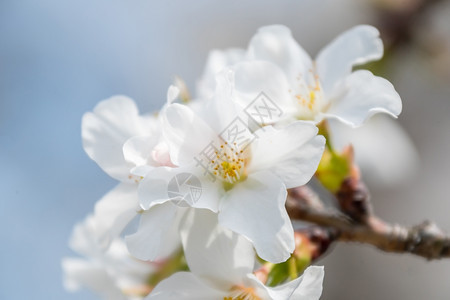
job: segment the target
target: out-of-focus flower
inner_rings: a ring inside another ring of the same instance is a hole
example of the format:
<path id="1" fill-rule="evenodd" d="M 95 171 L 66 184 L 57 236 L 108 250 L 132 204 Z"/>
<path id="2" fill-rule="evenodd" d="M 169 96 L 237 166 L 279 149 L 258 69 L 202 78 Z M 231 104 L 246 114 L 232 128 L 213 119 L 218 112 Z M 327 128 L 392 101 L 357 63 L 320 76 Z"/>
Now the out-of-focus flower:
<path id="1" fill-rule="evenodd" d="M 233 100 L 232 72 L 226 71 L 219 75 L 215 97 L 208 101 L 203 115 L 196 114 L 187 106 L 176 104 L 169 105 L 162 115 L 164 121 L 163 131 L 170 149 L 170 157 L 179 168 L 162 167 L 147 174 L 139 186 L 139 193 L 142 209 L 151 210 L 158 205 L 168 205 L 163 224 L 170 223 L 176 208 L 170 208 L 169 204 L 181 202 L 185 205 L 197 208 L 205 208 L 217 213 L 220 224 L 246 237 L 252 241 L 258 254 L 264 259 L 275 263 L 286 260 L 294 249 L 293 228 L 285 209 L 286 189 L 307 183 L 315 172 L 323 151 L 325 141 L 322 136 L 317 136 L 318 129 L 311 123 L 298 121 L 282 129 L 276 129 L 268 126 L 251 133 L 239 116 L 239 112 Z M 178 195 L 168 196 L 171 181 L 182 174 L 193 174 L 201 184 L 201 193 L 196 201 L 181 201 Z M 130 252 L 140 258 L 145 258 L 136 248 L 129 245 Z M 159 241 L 149 236 L 150 243 Z"/>
<path id="2" fill-rule="evenodd" d="M 293 38 L 289 29 L 280 24 L 260 28 L 258 32 L 251 40 L 245 55 L 242 50 L 234 49 L 223 51 L 216 51 L 210 54 L 205 71 L 198 87 L 199 95 L 210 94 L 214 82 L 209 75 L 224 67 L 231 65 L 236 74 L 236 98 L 243 107 L 248 106 L 262 91 L 278 104 L 286 119 L 312 120 L 317 123 L 326 118 L 335 118 L 354 127 L 358 126 L 375 113 L 384 112 L 395 117 L 401 112 L 402 104 L 399 96 L 391 84 L 385 79 L 375 76 L 367 70 L 359 70 L 352 72 L 353 67 L 381 58 L 383 53 L 383 46 L 377 29 L 367 25 L 356 26 L 340 35 L 320 52 L 314 62 L 310 57 Z"/>
<path id="3" fill-rule="evenodd" d="M 152 292 L 146 299 L 153 300 L 214 299 L 237 300 L 243 299 L 250 300 L 258 300 L 319 299 L 322 291 L 322 284 L 324 273 L 322 267 L 310 267 L 304 272 L 303 276 L 282 285 L 273 288 L 265 286 L 253 273 L 255 262 L 255 255 L 251 243 L 246 239 L 218 225 L 217 216 L 211 212 L 196 210 L 190 230 L 182 232 L 186 258 L 191 272 L 182 272 L 176 273 L 156 286 Z"/>
<path id="4" fill-rule="evenodd" d="M 150 170 L 161 165 L 168 166 L 173 166 L 170 160 L 168 148 L 163 139 L 161 132 L 160 121 L 156 115 L 140 115 L 134 101 L 124 96 L 116 96 L 99 103 L 93 111 L 85 114 L 82 121 L 82 132 L 83 146 L 86 152 L 107 174 L 121 182 L 120 184 L 96 203 L 94 216 L 97 220 L 98 233 L 106 250 L 111 241 L 119 234 L 140 209 L 137 194 L 137 187 L 142 177 Z M 168 93 L 168 102 L 174 101 L 178 94 L 178 88 L 170 87 Z"/>
<path id="5" fill-rule="evenodd" d="M 70 242 L 70 247 L 76 252 L 85 257 L 83 258 L 63 258 L 62 265 L 65 279 L 64 284 L 67 289 L 71 291 L 75 291 L 83 288 L 88 288 L 98 294 L 104 299 L 112 300 L 127 299 L 141 299 L 150 292 L 150 288 L 147 284 L 149 276 L 158 269 L 153 265 L 147 262 L 140 261 L 130 256 L 123 241 L 119 238 L 115 238 L 106 252 L 104 250 L 98 239 L 98 231 L 95 218 L 89 216 L 81 223 L 75 226 Z"/>
<path id="6" fill-rule="evenodd" d="M 359 70 L 352 72 L 353 66 L 358 65 L 381 58 L 383 53 L 383 46 L 377 29 L 367 25 L 357 26 L 345 32 L 339 36 L 322 50 L 314 62 L 293 38 L 289 29 L 280 25 L 274 25 L 260 28 L 258 32 L 252 39 L 248 48 L 247 57 L 250 61 L 237 64 L 233 67 L 236 73 L 236 82 L 237 98 L 246 105 L 261 91 L 265 91 L 272 100 L 277 102 L 284 113 L 288 117 L 319 122 L 325 118 L 335 118 L 347 124 L 355 127 L 360 125 L 373 114 L 380 112 L 387 113 L 395 117 L 401 112 L 402 104 L 399 96 L 391 84 L 385 79 L 375 76 L 367 70 Z"/>
<path id="7" fill-rule="evenodd" d="M 402 127 L 389 117 L 380 115 L 373 118 L 367 122 L 364 126 L 354 129 L 338 122 L 330 122 L 332 134 L 333 143 L 338 149 L 342 149 L 349 144 L 353 144 L 356 163 L 360 167 L 365 179 L 373 186 L 378 187 L 394 187 L 406 182 L 417 172 L 419 165 L 419 157 L 414 145 Z"/>

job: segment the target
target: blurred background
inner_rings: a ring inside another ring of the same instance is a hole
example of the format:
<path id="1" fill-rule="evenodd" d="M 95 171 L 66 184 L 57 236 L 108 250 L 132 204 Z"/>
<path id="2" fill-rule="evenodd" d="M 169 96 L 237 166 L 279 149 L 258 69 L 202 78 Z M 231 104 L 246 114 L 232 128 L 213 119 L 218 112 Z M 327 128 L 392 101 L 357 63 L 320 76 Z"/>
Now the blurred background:
<path id="1" fill-rule="evenodd" d="M 450 1 L 414 0 L 364 0 L 240 1 L 149 1 L 89 0 L 65 1 L 52 0 L 30 1 L 0 0 L 0 295 L 0 299 L 96 299 L 89 292 L 67 293 L 62 286 L 61 257 L 73 255 L 67 244 L 73 225 L 92 211 L 94 203 L 116 184 L 82 150 L 80 134 L 81 117 L 101 100 L 116 94 L 125 94 L 135 99 L 142 112 L 156 110 L 164 103 L 167 89 L 176 74 L 184 78 L 193 93 L 209 51 L 214 48 L 245 47 L 259 26 L 278 23 L 290 26 L 297 41 L 313 56 L 335 36 L 354 25 L 362 23 L 373 24 L 381 30 L 386 48 L 386 59 L 369 66 L 375 73 L 390 79 L 402 97 L 404 109 L 397 122 L 383 117 L 376 117 L 366 128 L 350 132 L 350 139 L 356 144 L 356 152 L 371 191 L 376 212 L 387 221 L 409 225 L 431 218 L 450 232 L 450 205 L 448 189 L 450 174 L 450 101 Z M 338 244 L 321 263 L 327 267 L 322 299 L 449 299 L 450 259 L 430 262 L 407 255 L 386 254 L 365 245 Z M 336 137 L 343 145 L 347 140 L 337 137 L 347 129 L 336 126 Z"/>

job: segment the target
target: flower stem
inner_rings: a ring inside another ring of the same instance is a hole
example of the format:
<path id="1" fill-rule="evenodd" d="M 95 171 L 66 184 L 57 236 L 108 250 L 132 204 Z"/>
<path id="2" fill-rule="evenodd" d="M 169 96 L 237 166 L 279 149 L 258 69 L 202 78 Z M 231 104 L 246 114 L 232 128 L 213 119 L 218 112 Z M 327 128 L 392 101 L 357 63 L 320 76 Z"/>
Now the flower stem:
<path id="1" fill-rule="evenodd" d="M 322 120 L 317 126 L 319 130 L 319 135 L 323 135 L 325 137 L 326 141 L 326 146 L 329 151 L 333 153 L 335 152 L 331 141 L 330 134 L 330 129 L 329 124 L 327 120 Z"/>

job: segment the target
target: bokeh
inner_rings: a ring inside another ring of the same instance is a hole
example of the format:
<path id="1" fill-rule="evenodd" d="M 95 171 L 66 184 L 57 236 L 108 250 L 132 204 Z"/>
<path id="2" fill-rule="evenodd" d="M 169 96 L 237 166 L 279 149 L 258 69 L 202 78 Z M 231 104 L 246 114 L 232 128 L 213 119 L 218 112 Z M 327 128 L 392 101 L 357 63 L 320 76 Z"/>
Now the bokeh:
<path id="1" fill-rule="evenodd" d="M 335 36 L 354 25 L 364 23 L 375 25 L 380 29 L 387 48 L 385 60 L 369 66 L 375 73 L 388 78 L 402 96 L 404 108 L 398 120 L 374 119 L 367 131 L 350 133 L 371 192 L 376 214 L 391 222 L 412 225 L 426 219 L 434 220 L 450 232 L 448 184 L 450 169 L 450 5 L 449 1 L 389 0 L 215 1 L 179 1 L 59 0 L 0 0 L 0 299 L 96 299 L 88 292 L 69 294 L 62 286 L 61 257 L 74 255 L 66 245 L 73 226 L 91 211 L 95 202 L 116 184 L 83 152 L 80 135 L 81 117 L 101 100 L 116 94 L 125 94 L 136 100 L 141 111 L 146 112 L 159 109 L 164 103 L 167 89 L 176 75 L 183 77 L 192 92 L 210 50 L 216 48 L 245 47 L 259 26 L 277 23 L 284 24 L 291 28 L 295 37 L 310 54 L 314 55 Z M 323 299 L 449 299 L 450 259 L 430 262 L 408 255 L 386 254 L 364 245 L 338 244 L 320 264 L 324 264 L 326 272 Z"/>

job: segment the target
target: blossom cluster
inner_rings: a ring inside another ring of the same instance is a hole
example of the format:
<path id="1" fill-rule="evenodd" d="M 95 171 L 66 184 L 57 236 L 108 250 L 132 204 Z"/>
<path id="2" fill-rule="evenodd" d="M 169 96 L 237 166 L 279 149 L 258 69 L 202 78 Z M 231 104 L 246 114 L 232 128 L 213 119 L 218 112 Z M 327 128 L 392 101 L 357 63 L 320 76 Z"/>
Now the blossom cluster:
<path id="1" fill-rule="evenodd" d="M 101 102 L 92 111 L 85 114 L 82 121 L 82 138 L 85 151 L 105 172 L 120 183 L 96 203 L 93 213 L 75 227 L 69 246 L 85 258 L 64 258 L 65 287 L 72 290 L 87 286 L 105 299 L 216 299 L 233 300 L 288 299 L 319 299 L 322 291 L 323 267 L 311 266 L 280 280 L 269 280 L 274 266 L 295 260 L 295 252 L 299 246 L 285 204 L 289 189 L 304 185 L 326 165 L 326 152 L 332 151 L 326 134 L 317 128 L 331 117 L 353 127 L 361 126 L 372 114 L 382 112 L 397 117 L 402 107 L 400 97 L 388 81 L 362 69 L 354 71 L 354 67 L 382 57 L 383 47 L 377 28 L 365 25 L 357 26 L 340 35 L 322 50 L 314 61 L 293 38 L 289 29 L 279 24 L 260 28 L 250 41 L 247 49 L 214 50 L 210 54 L 203 74 L 198 83 L 195 97 L 191 99 L 184 85 L 179 82 L 169 87 L 166 102 L 158 113 L 140 114 L 133 100 L 124 96 L 116 96 Z M 131 224 L 139 218 L 139 225 L 133 230 Z"/>

